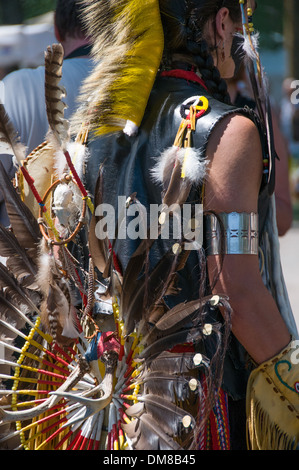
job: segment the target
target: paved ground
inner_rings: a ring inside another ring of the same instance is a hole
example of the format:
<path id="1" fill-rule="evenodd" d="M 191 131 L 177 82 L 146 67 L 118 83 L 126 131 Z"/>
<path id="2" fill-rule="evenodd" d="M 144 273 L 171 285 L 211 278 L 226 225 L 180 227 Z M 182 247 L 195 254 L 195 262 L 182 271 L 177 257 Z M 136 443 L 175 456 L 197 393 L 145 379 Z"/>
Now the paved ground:
<path id="1" fill-rule="evenodd" d="M 297 324 L 299 329 L 299 222 L 293 224 L 293 227 L 289 230 L 285 236 L 280 238 L 280 245 L 281 259 L 282 267 L 289 295 L 290 301 Z"/>

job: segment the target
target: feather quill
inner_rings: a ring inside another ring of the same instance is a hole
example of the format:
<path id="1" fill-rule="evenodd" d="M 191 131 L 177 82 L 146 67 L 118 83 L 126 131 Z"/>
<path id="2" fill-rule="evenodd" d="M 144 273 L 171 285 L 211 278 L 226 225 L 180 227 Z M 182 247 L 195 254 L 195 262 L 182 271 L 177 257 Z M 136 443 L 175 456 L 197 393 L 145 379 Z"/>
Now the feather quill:
<path id="1" fill-rule="evenodd" d="M 123 424 L 122 426 L 124 430 L 132 442 L 134 449 L 139 450 L 180 450 L 181 446 L 173 439 L 158 427 L 156 421 L 150 416 L 146 414 L 142 414 L 137 420 L 132 420 L 130 424 Z"/>
<path id="2" fill-rule="evenodd" d="M 186 376 L 170 374 L 167 374 L 162 372 L 148 372 L 143 378 L 144 390 L 146 394 L 155 395 L 166 398 L 167 396 L 173 403 L 177 400 L 181 402 L 185 402 L 191 398 L 191 390 L 189 385 L 190 381 L 194 377 L 190 376 Z M 196 387 L 199 388 L 199 382 Z"/>
<path id="3" fill-rule="evenodd" d="M 9 219 L 14 233 L 19 243 L 27 252 L 28 256 L 34 259 L 37 259 L 37 248 L 41 235 L 38 224 L 32 213 L 23 202 L 20 197 L 9 178 L 1 162 L 0 163 L 0 184 L 3 194 Z"/>
<path id="4" fill-rule="evenodd" d="M 38 314 L 40 313 L 38 308 L 28 295 L 28 293 L 2 263 L 0 263 L 0 287 L 4 289 L 6 293 L 10 295 L 13 301 L 15 301 L 20 304 L 25 304 L 30 309 L 34 312 Z"/>
<path id="5" fill-rule="evenodd" d="M 75 325 L 75 313 L 72 301 L 72 296 L 68 282 L 61 273 L 51 250 L 48 249 L 43 239 L 40 245 L 39 266 L 37 280 L 40 286 L 40 290 L 43 296 L 43 301 L 41 307 L 41 319 L 44 326 L 48 329 L 54 340 L 62 344 L 63 340 L 62 336 L 69 338 L 75 338 L 79 335 Z"/>
<path id="6" fill-rule="evenodd" d="M 150 414 L 164 432 L 170 436 L 177 437 L 189 428 L 189 432 L 194 426 L 194 418 L 184 410 L 162 397 L 150 394 L 148 394 L 139 397 L 140 403 L 132 406 L 127 410 L 127 414 L 132 417 L 139 417 L 142 413 Z M 183 421 L 186 416 L 190 416 L 188 422 L 189 425 L 186 429 L 183 424 Z M 143 404 L 143 407 L 140 405 Z"/>
<path id="7" fill-rule="evenodd" d="M 24 248 L 20 246 L 14 234 L 0 224 L 0 248 L 1 256 L 7 258 L 5 263 L 7 267 L 15 276 L 17 280 L 19 280 L 24 287 L 33 288 L 37 288 L 36 277 L 37 273 L 37 269 L 35 264 L 32 259 L 29 258 Z"/>
<path id="8" fill-rule="evenodd" d="M 12 155 L 15 157 L 18 164 L 22 166 L 22 162 L 26 157 L 26 148 L 20 141 L 17 133 L 7 114 L 3 104 L 0 104 L 0 150 L 3 154 L 7 153 Z"/>

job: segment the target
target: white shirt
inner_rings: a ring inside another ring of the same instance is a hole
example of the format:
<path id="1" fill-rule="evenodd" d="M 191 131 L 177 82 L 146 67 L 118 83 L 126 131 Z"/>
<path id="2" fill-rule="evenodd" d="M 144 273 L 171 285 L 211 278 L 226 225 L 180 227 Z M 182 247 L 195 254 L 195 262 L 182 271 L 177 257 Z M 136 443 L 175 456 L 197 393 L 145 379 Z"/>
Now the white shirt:
<path id="1" fill-rule="evenodd" d="M 19 134 L 21 142 L 26 145 L 28 154 L 44 141 L 46 135 L 49 127 L 46 112 L 44 84 L 45 80 L 45 70 L 43 65 L 35 69 L 22 69 L 11 73 L 4 78 L 4 106 L 8 115 Z M 91 70 L 92 62 L 90 58 L 71 58 L 65 60 L 62 67 L 62 78 L 60 84 L 65 88 L 67 95 L 63 100 L 67 106 L 64 115 L 68 120 L 77 107 L 80 88 L 83 81 Z"/>

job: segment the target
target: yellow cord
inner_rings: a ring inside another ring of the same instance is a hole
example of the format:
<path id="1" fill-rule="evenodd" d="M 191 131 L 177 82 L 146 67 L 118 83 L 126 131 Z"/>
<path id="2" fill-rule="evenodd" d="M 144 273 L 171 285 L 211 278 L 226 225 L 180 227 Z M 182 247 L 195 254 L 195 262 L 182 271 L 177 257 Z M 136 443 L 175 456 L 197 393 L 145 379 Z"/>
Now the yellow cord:
<path id="1" fill-rule="evenodd" d="M 20 373 L 21 365 L 25 357 L 25 354 L 31 343 L 31 341 L 36 331 L 39 326 L 41 321 L 40 317 L 37 317 L 35 325 L 31 330 L 27 338 L 27 340 L 22 348 L 22 353 L 19 357 L 17 363 L 20 365 L 15 368 L 14 377 L 14 381 L 12 389 L 13 392 L 17 392 L 19 382 L 23 380 L 19 377 Z M 16 430 L 20 432 L 20 440 L 21 444 L 25 450 L 29 450 L 25 443 L 26 439 L 25 438 L 24 432 L 22 429 L 22 424 L 19 420 L 16 423 Z M 11 403 L 13 412 L 18 410 L 17 401 L 17 393 L 12 393 L 12 401 Z"/>

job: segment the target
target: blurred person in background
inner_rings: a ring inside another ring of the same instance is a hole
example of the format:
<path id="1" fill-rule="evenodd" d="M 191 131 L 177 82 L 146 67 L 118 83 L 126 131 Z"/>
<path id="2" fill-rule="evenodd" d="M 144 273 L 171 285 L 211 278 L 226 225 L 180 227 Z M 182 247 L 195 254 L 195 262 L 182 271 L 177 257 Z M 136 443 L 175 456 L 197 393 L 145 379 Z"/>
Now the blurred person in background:
<path id="1" fill-rule="evenodd" d="M 22 69 L 9 74 L 4 78 L 5 92 L 5 108 L 20 137 L 21 142 L 27 146 L 29 153 L 39 145 L 48 131 L 48 124 L 46 112 L 44 84 L 45 78 L 45 70 L 43 65 L 34 69 Z M 82 8 L 79 0 L 58 0 L 54 16 L 54 24 L 56 40 L 61 43 L 64 49 L 64 60 L 61 84 L 66 89 L 66 96 L 64 100 L 67 106 L 65 117 L 69 118 L 76 108 L 79 91 L 82 82 L 91 69 L 90 48 L 89 38 L 86 37 L 82 17 Z"/>
<path id="2" fill-rule="evenodd" d="M 283 96 L 281 101 L 280 118 L 280 126 L 287 142 L 289 147 L 292 161 L 291 178 L 291 190 L 292 196 L 295 200 L 299 200 L 299 111 L 298 88 L 298 82 L 292 77 L 287 77 L 283 82 L 282 88 Z"/>
<path id="3" fill-rule="evenodd" d="M 289 167 L 290 157 L 290 153 L 287 141 L 280 127 L 279 119 L 279 115 L 272 106 L 272 119 L 275 149 L 279 159 L 276 162 L 276 176 L 275 191 L 276 217 L 279 236 L 284 236 L 291 227 L 293 220 L 293 213 L 291 196 Z M 236 76 L 231 79 L 227 80 L 228 90 L 233 104 L 240 107 L 247 106 L 252 109 L 256 109 L 256 105 L 250 87 L 250 83 L 244 66 L 241 66 Z"/>
<path id="4" fill-rule="evenodd" d="M 5 109 L 20 138 L 21 142 L 27 147 L 27 155 L 31 152 L 41 143 L 47 134 L 49 125 L 46 112 L 45 95 L 45 69 L 43 65 L 34 69 L 24 68 L 7 75 L 3 80 L 5 93 Z M 67 106 L 65 113 L 66 120 L 72 115 L 78 105 L 77 101 L 81 85 L 85 78 L 91 72 L 92 64 L 90 53 L 91 47 L 89 38 L 85 35 L 81 2 L 77 0 L 58 0 L 54 15 L 54 26 L 56 39 L 64 48 L 64 61 L 62 69 L 61 86 L 65 89 L 66 93 L 64 100 Z M 2 154 L 0 158 L 9 176 L 13 178 L 15 170 L 11 156 Z M 1 194 L 0 195 L 0 219 L 2 224 L 7 225 L 8 221 Z"/>

